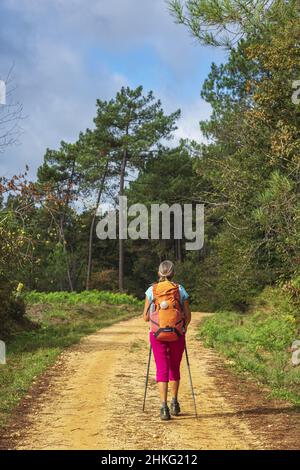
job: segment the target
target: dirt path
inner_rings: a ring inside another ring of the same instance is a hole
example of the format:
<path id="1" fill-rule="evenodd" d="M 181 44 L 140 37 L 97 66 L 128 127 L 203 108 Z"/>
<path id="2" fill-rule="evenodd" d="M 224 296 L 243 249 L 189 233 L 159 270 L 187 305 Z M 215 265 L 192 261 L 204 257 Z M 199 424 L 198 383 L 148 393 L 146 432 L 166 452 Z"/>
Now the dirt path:
<path id="1" fill-rule="evenodd" d="M 196 328 L 204 314 L 194 313 L 188 336 L 188 345 L 192 372 L 197 398 L 199 420 L 194 418 L 186 364 L 182 365 L 182 379 L 180 399 L 182 407 L 182 415 L 167 422 L 160 422 L 158 416 L 159 404 L 154 376 L 154 365 L 152 361 L 146 412 L 141 411 L 145 374 L 148 352 L 147 333 L 144 322 L 140 319 L 134 319 L 114 325 L 84 339 L 80 344 L 61 355 L 57 363 L 33 389 L 21 406 L 14 420 L 22 417 L 22 425 L 10 428 L 10 446 L 20 449 L 210 449 L 243 449 L 296 448 L 299 438 L 293 436 L 299 424 L 298 415 L 289 405 L 276 402 L 266 402 L 257 388 L 235 378 L 223 365 L 217 355 L 212 351 L 203 347 L 195 338 Z M 286 429 L 292 430 L 286 434 Z"/>

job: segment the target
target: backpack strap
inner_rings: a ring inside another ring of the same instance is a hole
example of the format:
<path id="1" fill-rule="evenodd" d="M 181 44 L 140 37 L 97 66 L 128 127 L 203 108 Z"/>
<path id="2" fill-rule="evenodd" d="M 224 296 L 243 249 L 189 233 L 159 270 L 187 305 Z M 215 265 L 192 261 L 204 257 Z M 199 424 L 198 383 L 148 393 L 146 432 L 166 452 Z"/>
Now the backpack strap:
<path id="1" fill-rule="evenodd" d="M 152 301 L 155 305 L 155 299 L 156 301 L 155 296 L 155 289 L 158 284 L 159 283 L 154 283 L 153 285 L 152 283 L 153 291 L 153 299 Z"/>
<path id="2" fill-rule="evenodd" d="M 149 305 L 147 309 L 146 314 L 147 315 L 150 309 L 152 304 L 153 304 L 154 300 L 153 299 L 150 303 L 149 301 Z"/>

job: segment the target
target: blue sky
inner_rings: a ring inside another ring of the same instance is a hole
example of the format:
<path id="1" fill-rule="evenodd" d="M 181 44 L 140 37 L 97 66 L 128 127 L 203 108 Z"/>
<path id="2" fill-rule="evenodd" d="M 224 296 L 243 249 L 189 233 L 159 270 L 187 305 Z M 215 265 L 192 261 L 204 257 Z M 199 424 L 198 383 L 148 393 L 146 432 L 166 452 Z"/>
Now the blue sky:
<path id="1" fill-rule="evenodd" d="M 111 99 L 124 84 L 133 87 L 143 85 L 145 93 L 153 89 L 156 98 L 160 98 L 166 113 L 181 108 L 182 114 L 175 137 L 175 142 L 181 137 L 193 138 L 200 141 L 199 120 L 209 118 L 210 108 L 200 97 L 201 85 L 209 73 L 211 61 L 219 63 L 226 59 L 223 51 L 201 46 L 190 36 L 185 27 L 175 24 L 164 0 L 0 0 L 0 78 L 4 78 L 13 63 L 13 73 L 14 99 L 22 102 L 26 117 L 22 122 L 23 132 L 18 146 L 8 148 L 0 157 L 0 173 L 7 176 L 24 171 L 26 163 L 30 168 L 30 175 L 34 177 L 37 167 L 41 164 L 46 148 L 58 148 L 61 140 L 75 141 L 80 131 L 93 126 L 96 99 Z"/>

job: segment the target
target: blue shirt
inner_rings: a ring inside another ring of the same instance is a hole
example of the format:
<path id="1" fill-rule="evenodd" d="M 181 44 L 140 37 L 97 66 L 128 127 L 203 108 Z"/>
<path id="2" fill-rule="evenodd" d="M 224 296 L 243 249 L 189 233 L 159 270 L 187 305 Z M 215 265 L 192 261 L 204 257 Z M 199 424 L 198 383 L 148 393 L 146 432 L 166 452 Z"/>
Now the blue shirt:
<path id="1" fill-rule="evenodd" d="M 180 285 L 179 286 L 180 302 L 182 306 L 184 302 L 184 301 L 188 299 L 189 297 L 189 296 L 184 287 Z M 150 286 L 145 293 L 145 294 L 147 297 L 150 304 L 153 300 L 153 286 Z M 154 308 L 154 304 L 152 304 L 151 307 L 151 312 L 152 312 Z"/>

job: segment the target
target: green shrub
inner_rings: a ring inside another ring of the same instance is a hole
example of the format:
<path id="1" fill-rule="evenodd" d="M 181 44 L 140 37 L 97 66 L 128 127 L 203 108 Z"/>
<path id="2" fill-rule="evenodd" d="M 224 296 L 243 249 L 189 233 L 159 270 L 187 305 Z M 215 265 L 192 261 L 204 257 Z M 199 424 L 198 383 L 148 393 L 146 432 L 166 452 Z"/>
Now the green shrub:
<path id="1" fill-rule="evenodd" d="M 257 299 L 249 314 L 241 314 L 233 312 L 218 312 L 213 316 L 206 319 L 200 327 L 199 336 L 207 346 L 214 347 L 225 356 L 233 360 L 234 367 L 240 371 L 247 371 L 262 382 L 270 387 L 273 395 L 289 399 L 296 404 L 300 404 L 299 384 L 300 380 L 300 369 L 292 367 L 290 347 L 293 341 L 300 337 L 298 311 L 288 295 L 279 289 L 266 288 Z"/>
<path id="2" fill-rule="evenodd" d="M 91 274 L 90 287 L 91 289 L 98 290 L 104 290 L 116 292 L 118 291 L 118 271 L 115 269 L 106 269 L 98 272 L 94 272 Z"/>
<path id="3" fill-rule="evenodd" d="M 114 305 L 124 304 L 135 305 L 141 305 L 141 301 L 133 296 L 126 294 L 115 293 L 107 291 L 89 290 L 91 291 L 84 291 L 79 293 L 73 292 L 47 292 L 49 293 L 33 291 L 26 293 L 25 298 L 26 302 L 31 303 L 62 303 L 74 305 L 79 304 L 98 304 L 102 302 Z"/>
<path id="4" fill-rule="evenodd" d="M 0 281 L 0 333 L 1 337 L 0 338 L 6 336 L 13 327 L 15 323 L 22 321 L 25 313 L 25 305 L 21 297 L 17 297 L 15 289 L 12 283 L 7 282 L 5 279 L 1 278 Z"/>

